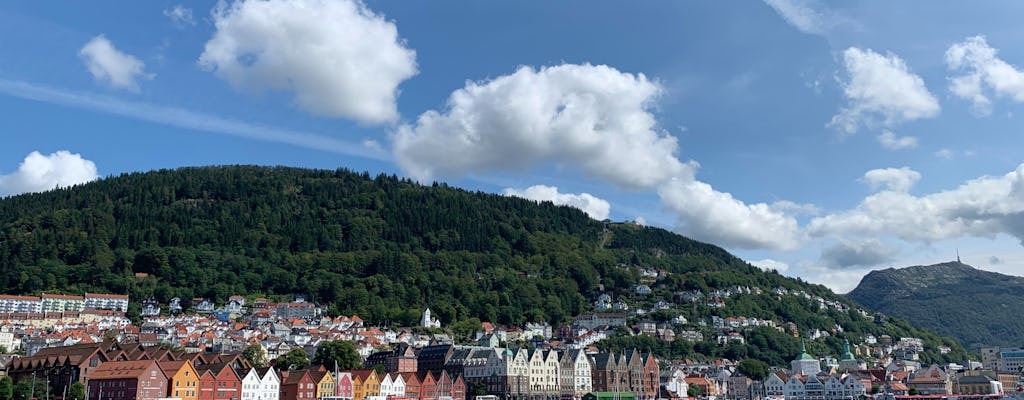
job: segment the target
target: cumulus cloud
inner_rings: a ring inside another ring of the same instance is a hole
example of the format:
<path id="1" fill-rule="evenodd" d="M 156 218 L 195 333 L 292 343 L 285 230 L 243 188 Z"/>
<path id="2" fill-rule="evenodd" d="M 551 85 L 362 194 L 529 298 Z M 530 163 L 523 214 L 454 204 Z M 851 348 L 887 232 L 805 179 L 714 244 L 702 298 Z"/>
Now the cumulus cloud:
<path id="1" fill-rule="evenodd" d="M 989 257 L 989 263 L 995 265 L 1001 264 L 1004 261 L 999 257 L 994 255 Z"/>
<path id="2" fill-rule="evenodd" d="M 988 237 L 1003 233 L 1012 235 L 1024 242 L 1024 163 L 1013 171 L 1001 177 L 982 177 L 966 182 L 957 188 L 918 197 L 899 190 L 884 190 L 866 197 L 855 209 L 812 219 L 807 227 L 808 234 L 815 237 L 831 235 L 842 237 L 861 237 L 875 235 L 892 235 L 900 239 L 927 243 L 966 235 Z"/>
<path id="3" fill-rule="evenodd" d="M 216 30 L 199 59 L 199 64 L 230 83 L 236 90 L 250 92 L 281 90 L 294 92 L 296 106 L 315 115 L 348 118 L 364 123 L 382 123 L 396 120 L 399 116 L 396 103 L 399 84 L 417 73 L 416 54 L 399 38 L 396 25 L 368 8 L 358 0 L 243 0 L 227 5 L 221 4 L 213 13 Z"/>
<path id="4" fill-rule="evenodd" d="M 906 192 L 920 180 L 921 174 L 907 167 L 893 168 L 877 169 L 871 170 L 865 173 L 861 180 L 874 190 L 880 188 L 891 191 Z"/>
<path id="5" fill-rule="evenodd" d="M 826 264 L 845 268 L 856 266 L 872 266 L 892 261 L 899 252 L 898 249 L 889 246 L 877 239 L 869 239 L 857 241 L 840 241 L 825 249 L 822 253 L 821 258 Z"/>
<path id="6" fill-rule="evenodd" d="M 196 22 L 193 16 L 193 11 L 179 4 L 169 9 L 164 9 L 163 14 L 171 20 L 174 25 L 180 29 L 190 26 L 195 26 Z"/>
<path id="7" fill-rule="evenodd" d="M 750 264 L 762 269 L 766 271 L 773 270 L 777 271 L 781 273 L 786 271 L 791 267 L 787 263 L 771 259 L 763 259 L 761 260 L 753 261 L 749 261 Z"/>
<path id="8" fill-rule="evenodd" d="M 114 45 L 102 34 L 93 38 L 80 49 L 79 54 L 93 78 L 98 82 L 110 85 L 115 88 L 135 91 L 139 90 L 137 79 L 151 79 L 155 75 L 144 73 L 144 63 L 135 57 L 117 50 Z"/>
<path id="9" fill-rule="evenodd" d="M 824 12 L 822 6 L 813 1 L 805 0 L 763 0 L 792 26 L 804 33 L 811 34 L 823 34 L 831 28 L 833 18 L 830 13 Z"/>
<path id="10" fill-rule="evenodd" d="M 992 113 L 991 96 L 1007 97 L 1017 102 L 1024 102 L 1024 72 L 998 57 L 998 50 L 988 45 L 985 36 L 973 36 L 950 46 L 945 53 L 945 62 L 950 71 L 959 71 L 963 74 L 950 77 L 949 89 L 956 96 L 972 102 L 972 111 L 977 115 L 984 117 Z"/>
<path id="11" fill-rule="evenodd" d="M 918 138 L 911 136 L 898 136 L 888 130 L 884 131 L 876 137 L 883 148 L 891 150 L 898 150 L 918 147 Z"/>
<path id="12" fill-rule="evenodd" d="M 549 201 L 557 205 L 567 205 L 582 210 L 592 218 L 598 220 L 603 220 L 608 218 L 610 210 L 610 203 L 607 201 L 587 193 L 576 194 L 568 193 L 559 193 L 557 187 L 542 185 L 534 185 L 523 190 L 512 188 L 508 188 L 504 189 L 503 194 L 510 196 L 515 196 L 539 202 L 545 201 Z"/>
<path id="13" fill-rule="evenodd" d="M 395 159 L 405 172 L 424 182 L 439 176 L 452 178 L 461 176 L 471 171 L 504 169 L 523 170 L 543 161 L 579 166 L 587 174 L 629 188 L 647 188 L 655 186 L 673 177 L 692 175 L 692 167 L 676 159 L 677 139 L 658 127 L 650 109 L 662 90 L 661 86 L 640 74 L 625 73 L 607 66 L 563 64 L 539 69 L 522 67 L 512 74 L 481 82 L 470 82 L 451 94 L 443 111 L 430 110 L 420 115 L 414 125 L 401 125 L 393 136 Z"/>
<path id="14" fill-rule="evenodd" d="M 910 71 L 904 61 L 896 55 L 891 53 L 883 55 L 869 49 L 865 50 L 850 46 L 843 54 L 844 65 L 849 79 L 841 84 L 847 104 L 827 125 L 837 127 L 847 134 L 854 134 L 863 126 L 889 128 L 910 121 L 938 116 L 941 107 L 936 99 L 927 89 L 922 79 Z"/>
<path id="15" fill-rule="evenodd" d="M 7 196 L 33 192 L 40 192 L 54 189 L 60 187 L 66 187 L 91 181 L 98 178 L 96 165 L 91 161 L 83 158 L 80 154 L 74 154 L 67 151 L 59 151 L 45 156 L 36 150 L 27 155 L 15 172 L 0 176 L 0 196 Z"/>
<path id="16" fill-rule="evenodd" d="M 675 179 L 658 189 L 659 196 L 664 204 L 679 215 L 677 230 L 681 233 L 696 239 L 728 247 L 749 248 L 765 248 L 781 250 L 790 250 L 798 245 L 800 238 L 800 230 L 796 219 L 784 210 L 790 209 L 792 203 L 776 204 L 767 204 L 763 203 L 747 204 L 735 198 L 730 194 L 717 191 L 707 184 L 699 181 L 687 179 Z"/>

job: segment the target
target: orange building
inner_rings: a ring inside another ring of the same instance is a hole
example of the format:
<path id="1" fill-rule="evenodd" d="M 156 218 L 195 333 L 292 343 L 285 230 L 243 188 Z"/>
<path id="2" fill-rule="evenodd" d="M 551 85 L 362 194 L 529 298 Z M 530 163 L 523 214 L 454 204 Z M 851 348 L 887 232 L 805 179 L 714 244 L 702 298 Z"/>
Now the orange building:
<path id="1" fill-rule="evenodd" d="M 169 379 L 168 392 L 169 397 L 185 400 L 198 400 L 199 392 L 200 377 L 191 361 L 167 361 L 157 362 L 160 368 Z"/>

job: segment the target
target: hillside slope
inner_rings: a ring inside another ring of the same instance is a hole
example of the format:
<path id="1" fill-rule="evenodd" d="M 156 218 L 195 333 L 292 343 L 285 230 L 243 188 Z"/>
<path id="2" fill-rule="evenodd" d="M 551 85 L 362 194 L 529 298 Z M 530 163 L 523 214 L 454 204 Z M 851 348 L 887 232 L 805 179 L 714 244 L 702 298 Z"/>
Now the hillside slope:
<path id="1" fill-rule="evenodd" d="M 1024 309 L 1024 278 L 979 270 L 958 262 L 874 271 L 865 276 L 856 288 L 846 296 L 863 305 L 890 315 L 905 319 L 916 325 L 925 327 L 938 333 L 955 337 L 968 347 L 991 346 L 1018 346 L 1024 342 L 1024 319 L 1019 318 L 1019 310 Z"/>
<path id="2" fill-rule="evenodd" d="M 837 354 L 845 338 L 859 343 L 866 334 L 924 338 L 926 361 L 961 361 L 965 353 L 953 342 L 892 319 L 880 327 L 855 309 L 824 304 L 846 301 L 824 287 L 759 270 L 718 247 L 691 240 L 661 229 L 593 221 L 577 209 L 498 195 L 470 192 L 438 184 L 426 186 L 393 177 L 333 171 L 241 166 L 190 168 L 127 174 L 76 187 L 0 200 L 0 293 L 37 294 L 43 291 L 77 294 L 88 291 L 127 293 L 134 299 L 153 297 L 164 303 L 171 298 L 207 297 L 221 303 L 233 293 L 282 299 L 298 293 L 327 306 L 330 313 L 358 314 L 371 324 L 415 325 L 423 307 L 429 306 L 445 325 L 469 326 L 480 320 L 519 325 L 529 320 L 560 324 L 590 310 L 601 293 L 651 312 L 642 317 L 665 323 L 680 315 L 690 322 L 677 328 L 703 332 L 704 342 L 646 343 L 661 354 L 679 357 L 758 357 L 779 366 L 798 353 L 799 339 L 771 328 L 753 329 L 744 345 L 716 346 L 711 316 L 760 318 L 784 325 L 792 322 L 803 333 L 815 330 L 832 334 L 826 339 L 807 343 L 812 352 Z M 722 304 L 706 304 L 716 291 L 738 287 L 758 290 L 724 296 Z M 700 301 L 680 300 L 689 292 L 707 295 Z M 953 353 L 940 355 L 936 349 L 942 343 L 955 347 Z M 650 294 L 637 293 L 638 284 L 651 287 Z"/>

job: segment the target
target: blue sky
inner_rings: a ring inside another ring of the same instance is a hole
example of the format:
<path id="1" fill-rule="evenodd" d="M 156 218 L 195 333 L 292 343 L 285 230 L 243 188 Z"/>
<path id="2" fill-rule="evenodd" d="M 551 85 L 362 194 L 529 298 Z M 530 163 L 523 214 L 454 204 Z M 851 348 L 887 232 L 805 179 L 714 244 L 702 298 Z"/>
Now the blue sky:
<path id="1" fill-rule="evenodd" d="M 714 2 L 418 2 L 273 0 L 225 2 L 120 2 L 52 4 L 8 1 L 0 6 L 0 82 L 0 196 L 37 191 L 127 172 L 210 164 L 254 164 L 368 170 L 578 206 L 598 219 L 637 220 L 720 245 L 755 264 L 847 292 L 871 269 L 950 261 L 958 249 L 964 261 L 981 269 L 1024 275 L 1024 163 L 1019 119 L 1024 99 L 1024 28 L 1014 19 L 1024 6 L 1016 2 L 822 2 L 791 0 L 721 4 Z"/>

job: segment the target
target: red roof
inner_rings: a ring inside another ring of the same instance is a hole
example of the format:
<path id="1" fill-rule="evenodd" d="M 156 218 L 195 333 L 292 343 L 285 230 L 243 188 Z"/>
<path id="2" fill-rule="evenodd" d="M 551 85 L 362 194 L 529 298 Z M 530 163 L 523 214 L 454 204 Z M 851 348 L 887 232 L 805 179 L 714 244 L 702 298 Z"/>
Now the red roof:
<path id="1" fill-rule="evenodd" d="M 90 380 L 105 379 L 124 379 L 137 378 L 141 375 L 153 365 L 155 361 L 149 360 L 142 361 L 131 361 L 109 362 L 102 364 L 88 376 Z"/>

